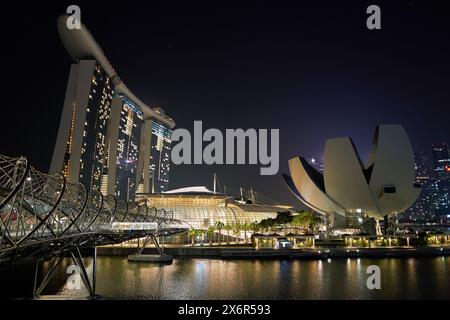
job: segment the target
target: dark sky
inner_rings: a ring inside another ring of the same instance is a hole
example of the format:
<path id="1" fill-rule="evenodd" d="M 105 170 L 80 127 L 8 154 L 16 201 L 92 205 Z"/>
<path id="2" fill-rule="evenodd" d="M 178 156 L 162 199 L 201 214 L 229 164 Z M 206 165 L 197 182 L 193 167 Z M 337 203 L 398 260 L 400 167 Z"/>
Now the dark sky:
<path id="1" fill-rule="evenodd" d="M 202 120 L 204 127 L 227 128 L 279 128 L 281 137 L 280 150 L 281 172 L 287 172 L 287 160 L 297 155 L 321 156 L 325 139 L 351 135 L 364 160 L 367 156 L 375 126 L 379 123 L 400 123 L 405 126 L 416 150 L 428 150 L 433 142 L 450 141 L 449 109 L 450 103 L 450 12 L 442 2 L 392 1 L 385 2 L 345 1 L 207 1 L 207 2 L 112 1 L 36 2 L 26 5 L 19 1 L 1 15 L 3 99 L 0 133 L 0 150 L 3 155 L 27 155 L 36 167 L 44 171 L 48 169 L 56 137 L 71 62 L 57 34 L 56 19 L 71 4 L 78 4 L 82 11 L 82 20 L 94 36 L 121 77 L 132 91 L 149 105 L 160 105 L 177 123 L 177 127 L 192 128 L 194 120 Z M 212 185 L 212 172 L 217 172 L 221 183 L 235 189 L 252 186 L 269 197 L 297 205 L 280 176 L 259 176 L 259 166 L 196 166 L 173 167 L 171 174 L 171 188 L 192 185 Z M 371 31 L 366 28 L 366 9 L 369 4 L 379 4 L 382 12 L 382 30 Z"/>

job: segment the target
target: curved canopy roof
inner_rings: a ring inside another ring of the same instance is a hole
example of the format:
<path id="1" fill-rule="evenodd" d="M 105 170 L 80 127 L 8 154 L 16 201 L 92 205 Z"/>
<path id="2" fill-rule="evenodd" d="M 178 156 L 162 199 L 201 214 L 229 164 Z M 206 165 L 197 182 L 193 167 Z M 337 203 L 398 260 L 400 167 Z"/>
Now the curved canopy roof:
<path id="1" fill-rule="evenodd" d="M 185 187 L 177 189 L 169 190 L 163 193 L 166 194 L 187 194 L 185 193 L 192 194 L 192 193 L 199 194 L 214 194 L 214 192 L 208 189 L 204 186 L 193 186 L 189 187 Z"/>

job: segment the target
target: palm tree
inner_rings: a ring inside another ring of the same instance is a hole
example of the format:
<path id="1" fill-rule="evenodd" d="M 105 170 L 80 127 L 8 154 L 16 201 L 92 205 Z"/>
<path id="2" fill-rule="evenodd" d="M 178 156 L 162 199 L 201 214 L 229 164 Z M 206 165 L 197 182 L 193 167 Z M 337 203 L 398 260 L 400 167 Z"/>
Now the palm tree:
<path id="1" fill-rule="evenodd" d="M 192 240 L 191 241 L 191 245 L 194 246 L 195 244 L 195 237 L 197 234 L 197 230 L 193 228 L 189 230 L 188 234 L 189 238 L 190 236 Z"/>
<path id="2" fill-rule="evenodd" d="M 221 245 L 221 241 L 220 236 L 221 238 L 221 231 L 225 226 L 225 224 L 221 221 L 217 221 L 215 225 L 216 229 L 217 228 L 219 232 L 218 240 L 219 246 Z"/>
<path id="3" fill-rule="evenodd" d="M 244 222 L 242 225 L 242 228 L 244 232 L 245 243 L 248 243 L 247 231 L 250 229 L 250 226 L 248 222 Z"/>
<path id="4" fill-rule="evenodd" d="M 240 222 L 238 222 L 234 224 L 234 231 L 236 235 L 236 243 L 239 243 L 240 240 L 239 239 L 240 233 L 242 229 L 242 226 Z"/>
<path id="5" fill-rule="evenodd" d="M 234 227 L 230 224 L 226 224 L 224 227 L 224 228 L 227 232 L 227 240 L 226 242 L 228 246 L 229 244 L 230 232 L 233 228 Z"/>
<path id="6" fill-rule="evenodd" d="M 203 240 L 204 230 L 202 229 L 197 229 L 196 231 L 196 235 L 200 237 L 201 241 L 200 245 L 203 246 Z"/>
<path id="7" fill-rule="evenodd" d="M 207 229 L 206 233 L 209 239 L 209 244 L 211 247 L 213 238 L 215 232 L 215 228 L 212 226 L 211 226 Z"/>

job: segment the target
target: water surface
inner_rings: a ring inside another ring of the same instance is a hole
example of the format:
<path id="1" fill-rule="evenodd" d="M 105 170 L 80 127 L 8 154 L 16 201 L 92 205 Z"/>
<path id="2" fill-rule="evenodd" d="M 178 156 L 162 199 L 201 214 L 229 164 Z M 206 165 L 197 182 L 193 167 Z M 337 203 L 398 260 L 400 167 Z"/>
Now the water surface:
<path id="1" fill-rule="evenodd" d="M 125 257 L 110 257 L 100 256 L 98 260 L 98 278 L 97 283 L 98 293 L 106 298 L 125 299 L 450 299 L 450 257 L 396 259 L 392 258 L 378 259 L 336 259 L 303 261 L 299 260 L 227 260 L 205 259 L 177 259 L 170 265 L 162 265 L 147 263 L 129 263 Z M 381 270 L 381 290 L 369 290 L 366 285 L 368 276 L 366 268 L 370 265 L 378 265 Z M 54 294 L 62 290 L 55 280 L 48 288 L 47 293 Z M 56 277 L 62 279 L 66 277 L 65 270 L 67 263 L 63 263 Z"/>

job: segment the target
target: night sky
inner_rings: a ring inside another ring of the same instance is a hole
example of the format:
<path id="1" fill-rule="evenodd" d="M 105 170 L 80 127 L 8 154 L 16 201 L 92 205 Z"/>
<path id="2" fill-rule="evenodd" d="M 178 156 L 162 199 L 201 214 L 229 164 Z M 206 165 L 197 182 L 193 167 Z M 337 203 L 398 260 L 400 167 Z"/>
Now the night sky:
<path id="1" fill-rule="evenodd" d="M 82 11 L 82 21 L 91 32 L 120 76 L 131 90 L 147 104 L 161 106 L 177 123 L 177 127 L 192 129 L 194 120 L 202 120 L 204 128 L 280 128 L 280 173 L 287 172 L 287 160 L 297 155 L 321 157 L 325 139 L 351 135 L 364 160 L 366 159 L 376 125 L 380 123 L 401 123 L 406 127 L 415 149 L 429 151 L 431 143 L 450 142 L 449 112 L 450 108 L 450 12 L 442 2 L 391 1 L 387 2 L 343 1 L 239 1 L 179 2 L 129 1 L 103 1 L 40 2 L 26 5 L 20 1 L 4 10 L 1 18 L 3 98 L 0 132 L 0 153 L 11 156 L 27 155 L 35 167 L 44 171 L 48 170 L 59 124 L 71 61 L 56 32 L 56 19 L 71 4 L 78 4 Z M 213 172 L 217 172 L 220 183 L 235 190 L 252 187 L 269 197 L 292 204 L 299 204 L 285 186 L 281 176 L 259 176 L 259 166 L 192 166 L 172 167 L 170 188 L 192 185 L 205 185 L 212 189 Z M 379 4 L 382 14 L 382 30 L 369 31 L 366 27 L 366 7 L 371 4 Z"/>

